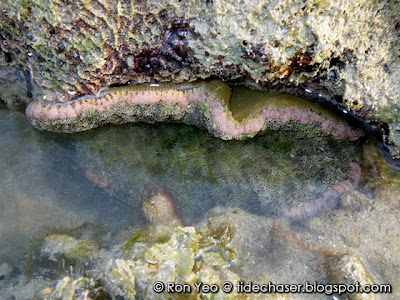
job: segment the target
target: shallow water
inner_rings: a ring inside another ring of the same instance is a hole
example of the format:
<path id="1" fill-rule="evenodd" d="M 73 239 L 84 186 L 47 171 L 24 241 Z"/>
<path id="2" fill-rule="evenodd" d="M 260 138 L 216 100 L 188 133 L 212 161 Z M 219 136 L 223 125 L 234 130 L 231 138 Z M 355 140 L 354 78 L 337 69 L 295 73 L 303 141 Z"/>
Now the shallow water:
<path id="1" fill-rule="evenodd" d="M 179 215 L 185 225 L 193 225 L 202 220 L 211 208 L 217 206 L 238 207 L 254 214 L 277 217 L 282 206 L 300 206 L 318 197 L 336 183 L 346 179 L 350 164 L 358 160 L 357 145 L 349 143 L 339 143 L 329 137 L 308 138 L 305 134 L 289 132 L 274 132 L 245 141 L 223 141 L 215 138 L 206 132 L 190 126 L 172 125 L 150 125 L 142 124 L 105 128 L 77 135 L 75 144 L 80 164 L 87 174 L 112 195 L 119 198 L 132 207 L 140 205 L 142 195 L 150 190 L 165 190 L 173 197 Z"/>
<path id="2" fill-rule="evenodd" d="M 77 227 L 86 222 L 98 223 L 116 228 L 120 227 L 126 220 L 127 214 L 125 206 L 97 187 L 85 178 L 75 159 L 75 152 L 70 136 L 40 132 L 32 128 L 22 112 L 5 109 L 0 109 L 0 125 L 1 129 L 0 142 L 2 146 L 2 152 L 0 162 L 0 261 L 15 262 L 21 259 L 31 240 L 44 232 L 47 228 L 58 227 Z"/>
<path id="3" fill-rule="evenodd" d="M 32 128 L 21 111 L 0 108 L 0 117 L 2 154 L 0 159 L 0 291 L 2 295 L 19 295 L 18 299 L 29 299 L 29 293 L 44 286 L 34 281 L 48 274 L 36 266 L 28 275 L 26 271 L 26 255 L 30 253 L 32 246 L 50 233 L 67 231 L 91 223 L 114 235 L 131 230 L 140 231 L 149 226 L 149 221 L 143 214 L 143 206 L 149 196 L 157 192 L 166 193 L 174 211 L 182 224 L 199 226 L 213 218 L 228 218 L 235 230 L 237 262 L 230 267 L 246 280 L 264 280 L 285 283 L 292 283 L 317 280 L 327 282 L 330 275 L 321 265 L 328 255 L 349 253 L 361 260 L 375 283 L 392 283 L 395 292 L 390 295 L 382 295 L 381 299 L 396 299 L 400 282 L 400 213 L 400 177 L 387 168 L 373 142 L 356 143 L 338 142 L 329 137 L 315 137 L 311 139 L 304 133 L 274 132 L 245 141 L 223 141 L 193 127 L 177 125 L 129 125 L 109 127 L 78 134 L 56 134 L 38 131 Z M 357 188 L 334 195 L 330 211 L 316 211 L 299 222 L 286 219 L 282 208 L 299 208 L 318 199 L 333 186 L 348 179 L 351 163 L 361 163 L 361 178 Z M 109 236 L 102 239 L 102 248 L 107 249 L 115 245 L 115 240 Z M 51 280 L 62 278 L 59 272 L 51 272 Z M 332 296 L 317 295 L 322 299 L 332 299 Z M 53 287 L 55 283 L 49 281 L 47 286 Z"/>

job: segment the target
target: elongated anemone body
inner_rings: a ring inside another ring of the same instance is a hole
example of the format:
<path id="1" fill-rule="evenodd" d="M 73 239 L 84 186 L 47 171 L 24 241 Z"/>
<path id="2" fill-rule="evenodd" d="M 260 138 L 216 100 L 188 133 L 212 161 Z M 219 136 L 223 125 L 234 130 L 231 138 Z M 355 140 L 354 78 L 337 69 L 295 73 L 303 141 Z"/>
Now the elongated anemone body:
<path id="1" fill-rule="evenodd" d="M 262 93 L 241 88 L 230 89 L 228 85 L 218 80 L 189 83 L 128 86 L 113 88 L 101 92 L 95 96 L 85 96 L 78 99 L 63 103 L 46 101 L 30 103 L 26 110 L 27 117 L 35 127 L 44 130 L 63 132 L 78 132 L 101 126 L 108 123 L 115 124 L 130 122 L 180 122 L 208 129 L 212 134 L 223 139 L 242 139 L 270 129 L 277 130 L 286 130 L 294 124 L 308 126 L 314 130 L 330 134 L 338 139 L 347 140 L 355 140 L 360 137 L 361 131 L 353 129 L 343 120 L 324 109 L 306 100 L 292 96 Z"/>
<path id="2" fill-rule="evenodd" d="M 337 183 L 323 193 L 323 195 L 313 201 L 296 208 L 289 208 L 285 206 L 281 208 L 281 216 L 297 222 L 311 217 L 321 213 L 335 208 L 339 204 L 341 195 L 354 189 L 357 187 L 360 179 L 361 173 L 360 166 L 356 163 L 351 163 L 350 168 L 347 175 L 348 178 Z"/>

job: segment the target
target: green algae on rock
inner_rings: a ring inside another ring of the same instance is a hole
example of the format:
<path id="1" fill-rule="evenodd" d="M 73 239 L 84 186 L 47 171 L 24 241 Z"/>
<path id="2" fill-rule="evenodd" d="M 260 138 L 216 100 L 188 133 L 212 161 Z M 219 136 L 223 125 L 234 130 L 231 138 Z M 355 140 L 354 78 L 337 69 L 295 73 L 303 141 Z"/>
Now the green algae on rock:
<path id="1" fill-rule="evenodd" d="M 86 130 L 109 123 L 118 124 L 128 122 L 161 122 L 169 121 L 180 122 L 205 128 L 218 137 L 225 139 L 242 139 L 270 129 L 286 129 L 285 124 L 293 122 L 305 126 L 311 125 L 312 130 L 330 134 L 338 139 L 357 140 L 362 132 L 353 129 L 343 120 L 334 116 L 326 110 L 303 99 L 291 96 L 267 94 L 241 89 L 234 89 L 233 94 L 228 86 L 220 80 L 176 84 L 161 84 L 128 86 L 108 89 L 95 96 L 87 96 L 67 102 L 31 102 L 26 109 L 26 114 L 31 123 L 38 128 L 52 131 L 73 132 Z"/>

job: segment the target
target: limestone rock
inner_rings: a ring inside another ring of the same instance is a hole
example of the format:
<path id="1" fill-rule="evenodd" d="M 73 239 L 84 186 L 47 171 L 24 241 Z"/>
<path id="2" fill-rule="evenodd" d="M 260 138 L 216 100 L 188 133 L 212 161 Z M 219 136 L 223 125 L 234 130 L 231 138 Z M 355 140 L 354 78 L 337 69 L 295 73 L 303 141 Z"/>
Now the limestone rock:
<path id="1" fill-rule="evenodd" d="M 345 108 L 350 108 L 367 121 L 387 123 L 390 133 L 386 130 L 393 154 L 399 154 L 400 137 L 399 96 L 400 88 L 399 23 L 397 17 L 400 9 L 396 1 L 373 2 L 365 0 L 357 2 L 347 0 L 335 1 L 269 1 L 257 2 L 246 0 L 185 1 L 181 2 L 162 0 L 112 2 L 100 0 L 87 2 L 78 0 L 66 2 L 55 0 L 16 1 L 6 0 L 0 4 L 2 15 L 0 19 L 0 63 L 14 66 L 22 66 L 25 71 L 29 71 L 34 81 L 53 95 L 47 96 L 67 100 L 79 95 L 94 94 L 105 86 L 130 82 L 169 81 L 178 82 L 218 76 L 226 80 L 242 80 L 259 87 L 280 87 L 284 90 L 291 89 L 288 83 L 302 83 L 311 88 L 317 81 L 319 90 L 312 88 L 316 93 L 335 94 Z"/>

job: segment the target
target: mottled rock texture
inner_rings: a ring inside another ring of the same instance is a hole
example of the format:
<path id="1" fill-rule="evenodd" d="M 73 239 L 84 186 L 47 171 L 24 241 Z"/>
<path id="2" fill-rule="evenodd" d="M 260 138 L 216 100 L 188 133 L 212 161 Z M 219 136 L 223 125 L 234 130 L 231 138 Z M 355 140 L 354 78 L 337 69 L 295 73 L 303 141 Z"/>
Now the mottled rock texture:
<path id="1" fill-rule="evenodd" d="M 27 1 L 3 0 L 0 5 L 0 61 L 4 64 L 19 65 L 30 72 L 35 82 L 62 100 L 68 100 L 74 96 L 95 93 L 102 87 L 112 84 L 124 84 L 128 82 L 169 81 L 177 82 L 215 76 L 225 80 L 235 80 L 257 84 L 259 88 L 286 87 L 289 82 L 295 85 L 303 83 L 311 87 L 315 82 L 328 93 L 335 96 L 343 106 L 354 109 L 357 114 L 367 120 L 388 123 L 390 142 L 400 146 L 400 116 L 398 112 L 400 88 L 400 59 L 399 18 L 400 6 L 398 0 L 390 1 L 328 1 L 324 0 L 304 1 L 297 0 L 263 1 L 236 1 L 230 0 L 178 1 L 152 0 L 144 1 L 68 0 L 39 0 Z"/>

